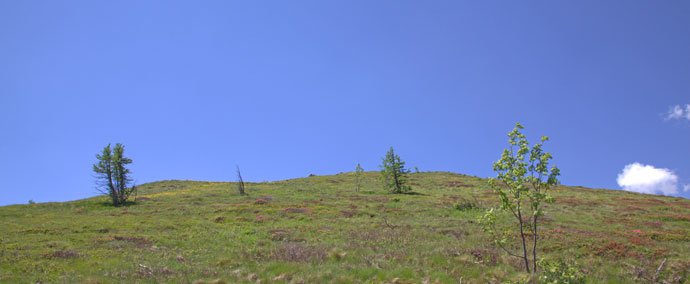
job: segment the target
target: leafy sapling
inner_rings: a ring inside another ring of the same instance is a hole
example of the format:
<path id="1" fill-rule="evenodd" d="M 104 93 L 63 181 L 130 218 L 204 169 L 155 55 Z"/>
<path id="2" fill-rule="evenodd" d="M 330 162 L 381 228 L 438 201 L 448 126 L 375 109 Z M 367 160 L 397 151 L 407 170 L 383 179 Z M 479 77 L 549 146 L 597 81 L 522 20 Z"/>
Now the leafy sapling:
<path id="1" fill-rule="evenodd" d="M 559 183 L 558 178 L 560 171 L 556 166 L 549 167 L 549 162 L 552 158 L 551 154 L 543 151 L 543 145 L 549 138 L 543 135 L 540 142 L 530 147 L 525 135 L 521 133 L 523 126 L 518 122 L 515 127 L 508 135 L 509 148 L 504 150 L 499 161 L 494 163 L 493 168 L 497 176 L 489 180 L 489 186 L 496 192 L 500 202 L 500 207 L 496 209 L 490 209 L 481 219 L 484 230 L 492 236 L 495 243 L 509 254 L 522 259 L 525 265 L 525 270 L 529 273 L 536 273 L 538 264 L 537 253 L 539 236 L 538 229 L 540 217 L 544 215 L 543 208 L 543 203 L 553 203 L 553 199 L 548 193 L 549 189 Z M 496 228 L 498 211 L 509 213 L 518 222 L 519 238 L 521 252 L 517 253 L 512 252 L 508 247 L 511 236 L 510 232 L 501 232 Z"/>
<path id="2" fill-rule="evenodd" d="M 359 192 L 361 188 L 362 178 L 363 180 L 363 175 L 364 171 L 360 164 L 358 163 L 355 170 L 355 178 L 356 188 L 356 192 Z"/>

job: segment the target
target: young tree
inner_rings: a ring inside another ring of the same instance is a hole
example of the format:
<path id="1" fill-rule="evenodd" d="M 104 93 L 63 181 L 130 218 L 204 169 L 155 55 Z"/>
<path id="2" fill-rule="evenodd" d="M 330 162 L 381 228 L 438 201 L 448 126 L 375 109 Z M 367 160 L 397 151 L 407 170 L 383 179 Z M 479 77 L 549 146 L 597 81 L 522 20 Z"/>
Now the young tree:
<path id="1" fill-rule="evenodd" d="M 531 148 L 524 134 L 520 132 L 524 127 L 519 122 L 509 134 L 509 148 L 504 150 L 499 161 L 494 163 L 493 168 L 498 176 L 489 180 L 490 187 L 498 194 L 500 202 L 500 210 L 510 213 L 518 223 L 520 241 L 522 250 L 521 254 L 511 252 L 505 245 L 508 241 L 510 235 L 507 231 L 500 237 L 495 227 L 497 210 L 491 209 L 481 218 L 484 229 L 491 234 L 495 242 L 510 255 L 523 259 L 526 271 L 530 273 L 536 273 L 537 267 L 538 225 L 539 217 L 543 216 L 542 203 L 553 203 L 553 198 L 548 195 L 548 190 L 559 183 L 557 178 L 560 174 L 560 170 L 554 166 L 549 168 L 549 162 L 552 158 L 551 154 L 543 151 L 543 143 L 548 141 L 548 137 L 543 136 L 540 143 L 535 144 Z M 528 242 L 530 242 L 527 232 L 531 233 L 531 248 Z M 531 260 L 527 253 L 531 250 Z"/>
<path id="2" fill-rule="evenodd" d="M 237 181 L 238 185 L 238 190 L 240 194 L 241 195 L 245 195 L 245 185 L 242 177 L 241 174 L 239 166 L 236 166 Z"/>
<path id="3" fill-rule="evenodd" d="M 362 177 L 363 179 L 363 173 L 364 171 L 360 164 L 358 163 L 355 170 L 355 171 L 356 191 L 359 192 L 361 187 Z"/>
<path id="4" fill-rule="evenodd" d="M 135 186 L 129 187 L 132 181 L 129 175 L 131 171 L 125 167 L 133 161 L 124 156 L 124 146 L 118 142 L 112 150 L 109 143 L 102 151 L 101 154 L 96 155 L 98 162 L 93 165 L 93 170 L 97 175 L 99 191 L 109 196 L 114 206 L 119 206 L 124 205 L 129 196 L 137 190 Z"/>
<path id="5" fill-rule="evenodd" d="M 402 193 L 410 191 L 411 187 L 407 183 L 407 176 L 410 172 L 404 166 L 405 162 L 401 160 L 399 156 L 395 153 L 393 147 L 391 147 L 383 159 L 381 166 L 381 173 L 385 188 L 391 193 Z"/>

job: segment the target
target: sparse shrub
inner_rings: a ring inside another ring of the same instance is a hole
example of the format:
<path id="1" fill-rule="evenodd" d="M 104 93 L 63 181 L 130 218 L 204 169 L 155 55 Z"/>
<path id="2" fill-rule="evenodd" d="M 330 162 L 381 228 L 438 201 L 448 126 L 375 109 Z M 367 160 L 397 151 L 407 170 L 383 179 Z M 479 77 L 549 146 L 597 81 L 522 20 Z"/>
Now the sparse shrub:
<path id="1" fill-rule="evenodd" d="M 457 203 L 453 206 L 455 210 L 462 211 L 467 211 L 477 209 L 478 207 L 475 203 L 468 201 L 464 201 Z"/>
<path id="2" fill-rule="evenodd" d="M 524 127 L 518 122 L 515 127 L 509 134 L 509 148 L 504 150 L 499 161 L 494 163 L 493 168 L 497 173 L 497 177 L 489 180 L 489 185 L 498 195 L 500 202 L 500 211 L 509 212 L 509 216 L 514 217 L 518 224 L 521 252 L 517 253 L 513 252 L 506 246 L 510 244 L 512 234 L 508 232 L 499 232 L 496 227 L 496 221 L 498 210 L 490 209 L 480 220 L 485 231 L 491 235 L 495 243 L 510 255 L 521 258 L 524 262 L 525 270 L 529 273 L 535 273 L 537 269 L 538 224 L 539 218 L 543 215 L 542 202 L 552 203 L 553 199 L 547 194 L 550 187 L 558 184 L 557 178 L 560 174 L 560 170 L 556 167 L 549 168 L 549 162 L 552 158 L 551 154 L 543 151 L 543 143 L 547 141 L 549 137 L 543 136 L 540 143 L 530 147 L 525 135 L 519 131 Z M 531 260 L 527 253 L 531 250 Z"/>
<path id="3" fill-rule="evenodd" d="M 410 172 L 405 167 L 405 162 L 401 160 L 399 156 L 394 151 L 392 146 L 383 159 L 381 167 L 381 173 L 385 189 L 391 193 L 403 193 L 411 191 L 411 187 L 407 184 L 407 176 Z"/>
<path id="4" fill-rule="evenodd" d="M 130 170 L 125 167 L 133 161 L 131 159 L 124 156 L 124 146 L 118 142 L 112 150 L 109 143 L 102 151 L 101 154 L 96 155 L 98 162 L 93 165 L 93 170 L 97 175 L 98 183 L 98 190 L 105 195 L 109 195 L 114 206 L 121 206 L 125 204 L 130 195 L 136 192 L 136 186 L 130 186 L 132 180 L 130 177 Z"/>
<path id="5" fill-rule="evenodd" d="M 576 264 L 567 263 L 561 260 L 557 261 L 541 259 L 538 262 L 541 269 L 539 276 L 539 283 L 558 284 L 565 284 L 584 283 L 584 274 L 577 268 Z"/>
<path id="6" fill-rule="evenodd" d="M 364 170 L 363 169 L 359 163 L 358 163 L 355 170 L 355 174 L 356 190 L 358 192 L 360 191 L 363 175 Z"/>
<path id="7" fill-rule="evenodd" d="M 32 205 L 37 203 L 36 202 L 32 200 L 30 200 L 29 199 L 28 204 Z"/>

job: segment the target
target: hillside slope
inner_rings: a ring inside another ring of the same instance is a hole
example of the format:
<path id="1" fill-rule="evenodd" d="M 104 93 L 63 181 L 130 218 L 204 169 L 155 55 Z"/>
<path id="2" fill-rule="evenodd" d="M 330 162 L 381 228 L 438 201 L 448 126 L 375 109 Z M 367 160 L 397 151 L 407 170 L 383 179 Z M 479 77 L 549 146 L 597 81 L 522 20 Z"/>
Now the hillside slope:
<path id="1" fill-rule="evenodd" d="M 104 196 L 71 202 L 5 206 L 0 209 L 0 283 L 52 282 L 189 282 L 219 279 L 232 283 L 240 282 L 345 283 L 356 282 L 435 283 L 521 281 L 526 279 L 518 261 L 492 246 L 476 221 L 484 209 L 496 205 L 494 194 L 486 188 L 486 180 L 452 173 L 415 173 L 410 177 L 415 194 L 395 195 L 385 193 L 379 185 L 377 172 L 365 173 L 363 190 L 355 193 L 353 173 L 262 183 L 248 183 L 248 196 L 237 195 L 234 183 L 181 181 L 164 181 L 142 185 L 135 204 L 122 208 L 109 207 Z M 559 187 L 554 191 L 555 203 L 547 205 L 541 250 L 544 258 L 565 260 L 578 268 L 586 277 L 587 282 L 650 282 L 663 258 L 667 260 L 658 275 L 660 281 L 688 282 L 690 266 L 690 200 L 607 190 L 596 190 L 578 187 Z M 477 205 L 474 209 L 454 205 L 466 203 Z"/>

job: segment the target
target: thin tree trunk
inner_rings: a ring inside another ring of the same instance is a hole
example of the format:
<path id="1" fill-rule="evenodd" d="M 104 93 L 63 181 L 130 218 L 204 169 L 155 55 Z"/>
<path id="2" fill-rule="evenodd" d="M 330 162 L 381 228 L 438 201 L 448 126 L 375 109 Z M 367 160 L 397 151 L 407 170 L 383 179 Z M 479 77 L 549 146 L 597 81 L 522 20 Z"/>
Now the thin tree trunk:
<path id="1" fill-rule="evenodd" d="M 538 238 L 537 231 L 538 225 L 537 227 L 538 217 L 536 214 L 534 217 L 533 223 L 534 221 L 533 228 L 533 249 L 532 253 L 533 257 L 533 270 L 536 274 L 537 270 L 537 256 L 536 258 L 537 252 L 537 242 Z"/>
<path id="2" fill-rule="evenodd" d="M 519 206 L 519 204 L 517 210 L 520 228 L 520 234 L 522 242 L 523 254 L 523 258 L 525 263 L 526 271 L 531 274 L 530 268 L 529 261 L 527 254 L 526 240 L 525 238 L 523 226 L 523 222 L 521 214 L 521 210 Z"/>

